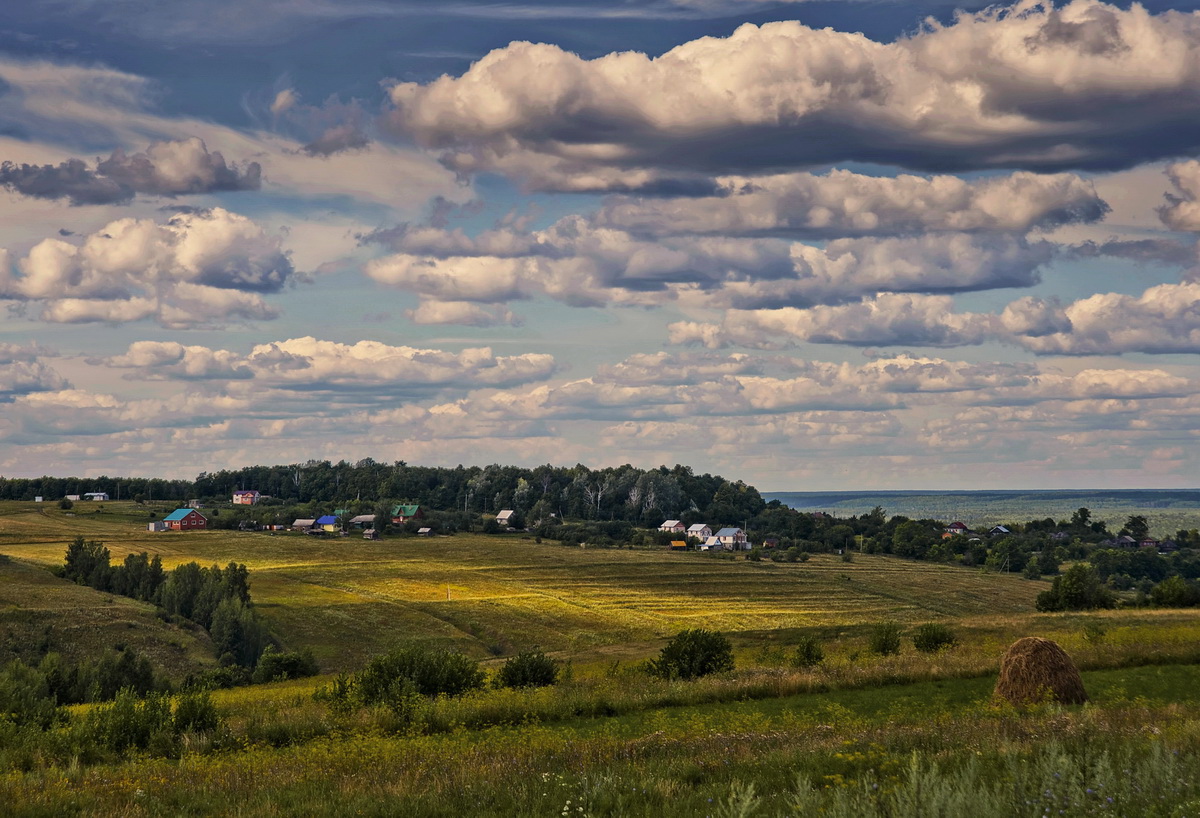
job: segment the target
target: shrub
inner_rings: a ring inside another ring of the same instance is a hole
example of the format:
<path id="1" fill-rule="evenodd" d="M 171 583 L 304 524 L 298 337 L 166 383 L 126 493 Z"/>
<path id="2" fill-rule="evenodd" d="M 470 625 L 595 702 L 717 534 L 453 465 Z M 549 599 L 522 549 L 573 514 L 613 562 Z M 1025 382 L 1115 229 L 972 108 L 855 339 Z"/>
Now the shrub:
<path id="1" fill-rule="evenodd" d="M 540 687 L 552 685 L 558 680 L 558 662 L 539 650 L 521 653 L 507 660 L 500 670 L 494 683 L 498 687 L 516 688 L 533 687 Z"/>
<path id="2" fill-rule="evenodd" d="M 485 676 L 477 661 L 456 651 L 429 648 L 421 645 L 409 644 L 397 648 L 382 656 L 375 657 L 362 672 L 356 675 L 353 683 L 359 700 L 364 704 L 385 703 L 390 699 L 406 695 L 410 690 L 424 696 L 455 696 L 484 686 Z"/>
<path id="3" fill-rule="evenodd" d="M 280 652 L 273 646 L 268 646 L 261 655 L 252 677 L 253 682 L 261 683 L 314 676 L 319 672 L 319 668 L 310 650 L 286 652 Z"/>
<path id="4" fill-rule="evenodd" d="M 1200 587 L 1179 576 L 1172 576 L 1155 585 L 1149 593 L 1153 604 L 1159 607 L 1193 607 L 1200 604 Z"/>
<path id="5" fill-rule="evenodd" d="M 792 666 L 802 668 L 813 667 L 822 663 L 824 658 L 823 646 L 818 638 L 810 635 L 802 637 L 798 643 L 792 658 Z"/>
<path id="6" fill-rule="evenodd" d="M 210 732 L 216 730 L 219 724 L 219 716 L 208 693 L 196 691 L 180 695 L 177 703 L 173 719 L 173 726 L 176 733 L 189 732 Z"/>
<path id="7" fill-rule="evenodd" d="M 950 628 L 942 624 L 936 623 L 927 623 L 918 627 L 913 634 L 912 639 L 915 648 L 919 651 L 927 653 L 933 653 L 952 647 L 958 642 Z"/>
<path id="8" fill-rule="evenodd" d="M 648 668 L 652 674 L 669 679 L 692 679 L 715 673 L 734 670 L 734 663 L 731 643 L 723 634 L 703 629 L 684 630 L 672 638 L 662 650 L 659 657 L 649 663 Z"/>
<path id="9" fill-rule="evenodd" d="M 58 502 L 58 507 L 63 510 L 68 510 L 72 509 L 74 504 L 70 499 L 64 498 Z"/>
<path id="10" fill-rule="evenodd" d="M 1055 578 L 1050 589 L 1039 594 L 1036 600 L 1036 608 L 1040 611 L 1061 611 L 1086 610 L 1114 607 L 1115 601 L 1111 592 L 1103 586 L 1095 569 L 1085 564 L 1078 564 L 1073 566 L 1065 573 Z"/>
<path id="11" fill-rule="evenodd" d="M 869 650 L 873 653 L 880 655 L 890 655 L 899 653 L 901 644 L 901 633 L 899 625 L 895 623 L 879 623 L 873 629 L 869 638 Z"/>

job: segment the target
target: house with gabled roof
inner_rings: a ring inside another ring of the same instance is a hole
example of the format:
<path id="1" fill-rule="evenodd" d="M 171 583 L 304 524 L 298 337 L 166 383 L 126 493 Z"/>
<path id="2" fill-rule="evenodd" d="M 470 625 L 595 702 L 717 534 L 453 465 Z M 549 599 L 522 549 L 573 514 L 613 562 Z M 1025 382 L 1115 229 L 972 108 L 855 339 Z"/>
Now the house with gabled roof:
<path id="1" fill-rule="evenodd" d="M 953 522 L 944 529 L 944 535 L 947 536 L 965 535 L 971 533 L 970 527 L 960 521 Z"/>
<path id="2" fill-rule="evenodd" d="M 748 538 L 743 529 L 734 527 L 727 527 L 719 530 L 714 536 L 730 550 L 749 550 Z"/>
<path id="3" fill-rule="evenodd" d="M 693 537 L 702 541 L 706 541 L 710 537 L 714 535 L 710 527 L 702 523 L 697 523 L 692 525 L 687 529 L 686 533 L 689 538 Z"/>
<path id="4" fill-rule="evenodd" d="M 1005 536 L 1012 533 L 1010 529 L 1003 525 L 996 525 L 989 530 L 989 536 L 994 537 Z"/>
<path id="5" fill-rule="evenodd" d="M 316 519 L 315 523 L 317 528 L 325 532 L 333 533 L 341 530 L 337 516 L 331 515 L 325 515 Z"/>
<path id="6" fill-rule="evenodd" d="M 259 492 L 255 490 L 241 490 L 232 492 L 232 503 L 236 505 L 253 505 L 259 502 L 261 496 Z"/>
<path id="7" fill-rule="evenodd" d="M 495 519 L 498 524 L 502 526 L 509 526 L 515 513 L 515 511 L 511 509 L 504 509 L 497 514 Z"/>
<path id="8" fill-rule="evenodd" d="M 316 527 L 316 520 L 312 518 L 297 518 L 291 525 L 292 530 L 308 532 L 311 533 Z"/>
<path id="9" fill-rule="evenodd" d="M 678 520 L 666 520 L 659 526 L 658 531 L 666 533 L 673 533 L 680 534 L 685 533 L 686 527 Z"/>
<path id="10" fill-rule="evenodd" d="M 669 550 L 674 551 L 686 551 L 688 547 L 688 542 L 681 540 L 670 541 Z"/>
<path id="11" fill-rule="evenodd" d="M 715 536 L 709 536 L 698 546 L 698 550 L 706 552 L 724 551 L 726 547 L 719 537 Z"/>
<path id="12" fill-rule="evenodd" d="M 392 523 L 396 525 L 401 525 L 412 519 L 418 519 L 424 516 L 423 511 L 418 504 L 397 504 L 392 509 Z"/>
<path id="13" fill-rule="evenodd" d="M 185 531 L 202 530 L 206 529 L 207 519 L 195 509 L 178 509 L 162 519 L 169 530 Z"/>
<path id="14" fill-rule="evenodd" d="M 375 516 L 374 514 L 365 514 L 352 517 L 349 521 L 350 525 L 361 528 L 371 528 L 374 526 Z"/>

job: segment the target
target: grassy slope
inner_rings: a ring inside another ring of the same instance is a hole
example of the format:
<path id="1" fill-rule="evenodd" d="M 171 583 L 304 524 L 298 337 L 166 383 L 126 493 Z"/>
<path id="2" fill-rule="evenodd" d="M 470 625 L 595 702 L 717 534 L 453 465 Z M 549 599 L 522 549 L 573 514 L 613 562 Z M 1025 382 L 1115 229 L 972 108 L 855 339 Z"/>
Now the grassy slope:
<path id="1" fill-rule="evenodd" d="M 211 642 L 201 629 L 186 629 L 161 621 L 151 605 L 82 587 L 55 577 L 40 567 L 20 561 L 0 561 L 0 664 L 13 657 L 36 662 L 45 651 L 54 650 L 74 661 L 97 658 L 114 646 L 125 645 L 134 648 L 172 676 L 179 677 L 199 667 L 213 665 Z"/>
<path id="2" fill-rule="evenodd" d="M 660 640 L 688 626 L 762 635 L 781 629 L 838 628 L 889 619 L 906 622 L 1027 612 L 1044 584 L 939 565 L 856 554 L 851 564 L 826 554 L 798 564 L 732 562 L 695 554 L 671 554 L 657 550 L 583 549 L 536 543 L 527 539 L 465 535 L 428 540 L 413 538 L 369 542 L 356 537 L 321 539 L 291 534 L 209 532 L 152 534 L 144 530 L 145 511 L 128 504 L 105 503 L 102 511 L 80 503 L 72 516 L 51 507 L 16 504 L 0 505 L 0 551 L 47 565 L 60 563 L 67 543 L 77 534 L 104 541 L 116 560 L 143 549 L 160 555 L 167 567 L 197 559 L 201 564 L 244 562 L 251 571 L 252 593 L 265 618 L 290 647 L 311 647 L 325 669 L 351 669 L 398 639 L 418 637 L 454 645 L 476 655 L 504 654 L 534 646 L 582 658 L 631 658 L 649 653 Z"/>

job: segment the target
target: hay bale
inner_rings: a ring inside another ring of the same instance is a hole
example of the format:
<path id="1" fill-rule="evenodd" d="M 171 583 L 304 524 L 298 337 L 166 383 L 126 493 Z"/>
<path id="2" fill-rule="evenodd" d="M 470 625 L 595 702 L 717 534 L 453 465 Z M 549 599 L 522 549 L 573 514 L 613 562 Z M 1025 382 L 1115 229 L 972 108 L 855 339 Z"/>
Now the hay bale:
<path id="1" fill-rule="evenodd" d="M 1025 637 L 1011 645 L 1002 658 L 999 677 L 993 693 L 1017 706 L 1045 701 L 1052 701 L 1063 704 L 1082 704 L 1088 700 L 1079 671 L 1068 654 L 1056 642 L 1038 637 Z"/>

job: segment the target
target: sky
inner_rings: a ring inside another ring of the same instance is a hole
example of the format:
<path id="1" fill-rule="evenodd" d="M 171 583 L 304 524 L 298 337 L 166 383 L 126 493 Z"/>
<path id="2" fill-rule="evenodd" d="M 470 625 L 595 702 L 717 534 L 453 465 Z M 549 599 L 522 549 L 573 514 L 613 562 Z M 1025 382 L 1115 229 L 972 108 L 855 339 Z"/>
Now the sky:
<path id="1" fill-rule="evenodd" d="M 1197 487 L 1200 478 L 1200 18 L 1197 2 L 958 4 L 936 0 L 642 0 L 448 0 L 7 0 L 0 20 L 0 474 L 185 477 L 244 465 L 370 459 L 426 465 L 686 465 L 771 490 Z"/>

